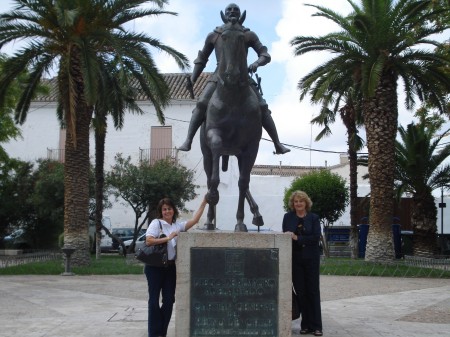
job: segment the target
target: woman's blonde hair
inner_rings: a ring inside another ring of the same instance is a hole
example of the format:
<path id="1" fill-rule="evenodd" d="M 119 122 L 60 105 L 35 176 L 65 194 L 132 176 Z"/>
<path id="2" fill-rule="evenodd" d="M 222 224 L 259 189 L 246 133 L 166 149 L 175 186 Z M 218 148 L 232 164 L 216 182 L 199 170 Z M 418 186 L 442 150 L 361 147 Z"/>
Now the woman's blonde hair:
<path id="1" fill-rule="evenodd" d="M 289 200 L 289 206 L 291 210 L 294 210 L 294 199 L 298 199 L 306 202 L 306 211 L 308 211 L 308 213 L 311 209 L 313 204 L 306 192 L 298 190 L 295 191 L 291 193 Z"/>

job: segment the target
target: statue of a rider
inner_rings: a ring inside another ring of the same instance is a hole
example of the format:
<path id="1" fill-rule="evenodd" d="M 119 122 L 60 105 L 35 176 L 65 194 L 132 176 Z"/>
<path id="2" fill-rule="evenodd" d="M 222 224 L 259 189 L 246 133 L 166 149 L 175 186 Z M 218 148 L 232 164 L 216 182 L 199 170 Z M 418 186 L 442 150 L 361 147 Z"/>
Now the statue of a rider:
<path id="1" fill-rule="evenodd" d="M 217 77 L 213 75 L 205 87 L 193 112 L 189 126 L 186 140 L 178 149 L 184 151 L 189 151 L 191 148 L 192 141 L 198 129 L 205 119 L 208 103 L 215 90 L 217 82 Z M 218 42 L 223 31 L 223 27 L 217 27 L 214 31 L 208 34 L 203 49 L 199 51 L 198 56 L 194 62 L 195 65 L 190 80 L 191 85 L 195 82 L 205 67 L 209 57 L 214 49 L 216 55 L 217 63 L 221 62 L 219 59 L 221 52 L 220 48 L 222 44 Z M 263 98 L 257 87 L 256 82 L 252 80 L 252 86 L 258 98 L 261 107 L 262 115 L 262 125 L 274 142 L 275 150 L 275 154 L 285 154 L 291 150 L 280 143 L 275 124 L 271 116 L 271 113 L 266 102 Z M 257 54 L 259 59 L 250 65 L 248 71 L 252 73 L 256 72 L 257 68 L 265 65 L 271 61 L 271 56 L 268 54 L 267 47 L 262 44 L 256 34 L 248 28 L 244 28 L 247 51 L 250 46 Z M 241 24 L 245 19 L 245 10 L 242 18 L 240 9 L 238 5 L 231 3 L 225 8 L 225 15 L 221 11 L 222 19 L 225 23 L 230 22 L 235 23 L 239 21 Z"/>

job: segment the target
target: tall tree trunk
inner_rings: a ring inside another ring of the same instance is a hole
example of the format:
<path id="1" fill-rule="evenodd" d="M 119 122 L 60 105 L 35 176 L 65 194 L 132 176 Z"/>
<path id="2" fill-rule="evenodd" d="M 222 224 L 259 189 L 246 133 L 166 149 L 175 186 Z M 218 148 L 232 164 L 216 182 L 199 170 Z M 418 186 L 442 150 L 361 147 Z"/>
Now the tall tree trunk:
<path id="1" fill-rule="evenodd" d="M 392 231 L 394 193 L 393 195 L 395 160 L 395 141 L 398 119 L 396 75 L 392 73 L 384 72 L 373 98 L 365 99 L 365 125 L 367 137 L 368 156 L 368 168 L 371 192 L 370 205 L 370 229 L 368 235 L 365 258 L 368 261 L 386 260 L 394 258 Z"/>
<path id="2" fill-rule="evenodd" d="M 103 213 L 104 181 L 104 163 L 105 147 L 106 129 L 107 125 L 106 118 L 102 113 L 100 117 L 97 114 L 98 122 L 95 128 L 95 163 L 96 161 L 95 170 L 95 201 L 96 205 L 95 212 L 96 236 L 96 259 L 99 259 L 101 255 L 101 234 Z"/>
<path id="3" fill-rule="evenodd" d="M 349 161 L 350 171 L 349 175 L 350 193 L 350 236 L 349 241 L 351 253 L 351 258 L 354 259 L 358 258 L 358 240 L 357 215 L 357 191 L 358 187 L 357 180 L 357 154 L 355 141 L 357 136 L 357 130 L 355 118 L 356 111 L 350 101 L 341 111 L 341 117 L 347 130 L 347 138 Z"/>
<path id="4" fill-rule="evenodd" d="M 64 245 L 76 249 L 71 258 L 72 266 L 90 265 L 89 242 L 89 168 L 89 128 L 92 111 L 87 108 L 84 96 L 84 88 L 79 59 L 79 51 L 72 47 L 73 51 L 70 63 L 70 78 L 64 70 L 60 70 L 59 83 L 59 89 L 61 94 L 67 129 L 65 148 L 64 183 L 65 187 L 64 206 Z M 74 108 L 70 108 L 72 101 Z"/>
<path id="5" fill-rule="evenodd" d="M 431 257 L 438 253 L 437 240 L 437 228 L 436 224 L 437 220 L 437 210 L 434 198 L 431 193 L 431 191 L 428 193 L 424 193 L 420 195 L 414 195 L 412 200 L 413 204 L 411 217 L 412 215 L 413 239 L 413 251 L 415 256 L 422 256 Z"/>

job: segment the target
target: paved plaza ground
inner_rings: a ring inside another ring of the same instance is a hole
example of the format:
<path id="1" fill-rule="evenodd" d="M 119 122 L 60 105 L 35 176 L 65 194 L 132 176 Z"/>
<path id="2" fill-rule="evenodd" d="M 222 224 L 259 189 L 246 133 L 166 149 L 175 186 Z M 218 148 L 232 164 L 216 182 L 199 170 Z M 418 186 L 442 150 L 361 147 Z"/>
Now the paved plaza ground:
<path id="1" fill-rule="evenodd" d="M 120 275 L 118 276 L 0 276 L 0 337 L 112 337 L 116 336 L 139 337 L 147 337 L 147 288 L 145 275 Z M 321 276 L 322 310 L 324 336 L 397 337 L 449 336 L 450 328 L 450 279 L 440 279 L 330 276 Z M 292 336 L 299 335 L 299 320 L 292 322 Z M 175 329 L 173 316 L 167 337 L 173 337 Z"/>

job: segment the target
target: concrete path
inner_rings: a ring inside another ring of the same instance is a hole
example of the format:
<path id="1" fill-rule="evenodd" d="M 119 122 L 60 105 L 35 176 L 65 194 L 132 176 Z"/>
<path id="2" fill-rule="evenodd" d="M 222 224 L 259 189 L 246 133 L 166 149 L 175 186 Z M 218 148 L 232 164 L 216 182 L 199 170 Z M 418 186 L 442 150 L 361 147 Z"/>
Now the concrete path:
<path id="1" fill-rule="evenodd" d="M 119 276 L 0 276 L 0 337 L 18 336 L 23 337 L 112 337 L 116 336 L 139 337 L 147 337 L 147 288 L 145 275 L 121 275 Z M 401 337 L 450 336 L 450 279 L 425 279 L 321 276 L 321 283 L 324 336 Z M 292 336 L 299 335 L 300 321 L 292 321 Z M 174 316 L 167 337 L 174 337 Z"/>

